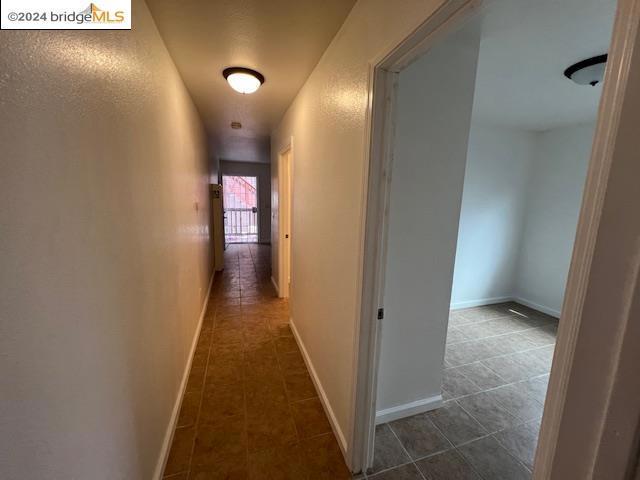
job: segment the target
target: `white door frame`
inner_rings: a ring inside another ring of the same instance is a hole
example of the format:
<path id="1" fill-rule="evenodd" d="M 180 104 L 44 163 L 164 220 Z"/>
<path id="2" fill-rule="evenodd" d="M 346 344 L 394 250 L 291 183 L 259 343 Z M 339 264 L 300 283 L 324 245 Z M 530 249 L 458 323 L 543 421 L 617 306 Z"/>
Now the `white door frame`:
<path id="1" fill-rule="evenodd" d="M 639 169 L 632 171 L 630 165 L 637 164 L 637 126 L 640 116 L 640 96 L 637 88 L 640 83 L 640 0 L 619 0 L 596 129 L 562 311 L 534 470 L 534 479 L 568 478 L 567 471 L 574 478 L 630 478 L 636 465 L 628 465 L 630 455 L 637 457 L 637 432 L 640 415 L 638 368 L 640 361 L 638 322 L 638 304 L 640 297 L 638 286 L 640 224 L 635 220 L 640 202 L 637 185 Z M 633 190 L 619 180 L 626 177 L 635 181 Z"/>
<path id="2" fill-rule="evenodd" d="M 353 411 L 351 468 L 355 471 L 364 470 L 372 466 L 375 430 L 377 378 L 380 343 L 378 309 L 382 306 L 386 261 L 388 210 L 393 158 L 393 147 L 395 123 L 395 108 L 398 74 L 454 28 L 471 17 L 482 3 L 477 0 L 448 0 L 412 34 L 388 53 L 371 62 L 370 71 L 368 125 L 366 138 L 368 174 L 365 187 L 366 195 L 366 207 L 363 212 L 364 237 L 362 265 L 361 295 L 354 378 L 356 383 L 352 404 Z"/>
<path id="3" fill-rule="evenodd" d="M 287 145 L 280 149 L 278 156 L 278 265 L 279 269 L 278 276 L 278 295 L 282 298 L 289 298 L 291 293 L 290 290 L 290 282 L 292 266 L 292 243 L 291 234 L 292 230 L 293 210 L 293 137 L 291 137 Z M 283 166 L 287 167 L 287 175 L 283 175 Z M 288 227 L 283 229 L 283 224 Z M 287 278 L 287 272 L 289 272 L 289 278 Z M 282 219 L 286 219 L 285 223 Z"/>
<path id="4" fill-rule="evenodd" d="M 363 241 L 362 272 L 354 378 L 356 383 L 352 402 L 353 416 L 350 465 L 354 471 L 365 470 L 372 465 L 375 430 L 376 398 L 380 323 L 377 319 L 377 311 L 382 305 L 386 251 L 386 234 L 389 196 L 393 162 L 394 108 L 398 73 L 448 33 L 476 14 L 482 3 L 477 0 L 448 0 L 417 29 L 399 44 L 370 63 L 369 103 L 365 136 L 368 172 L 365 179 L 366 206 L 363 210 Z M 534 479 L 554 478 L 554 453 L 564 439 L 560 439 L 560 422 L 568 392 L 571 372 L 582 367 L 572 363 L 577 346 L 588 276 L 590 269 L 608 175 L 612 160 L 619 118 L 626 90 L 629 68 L 640 15 L 640 0 L 618 0 L 618 7 L 597 126 L 566 292 L 536 458 Z"/>

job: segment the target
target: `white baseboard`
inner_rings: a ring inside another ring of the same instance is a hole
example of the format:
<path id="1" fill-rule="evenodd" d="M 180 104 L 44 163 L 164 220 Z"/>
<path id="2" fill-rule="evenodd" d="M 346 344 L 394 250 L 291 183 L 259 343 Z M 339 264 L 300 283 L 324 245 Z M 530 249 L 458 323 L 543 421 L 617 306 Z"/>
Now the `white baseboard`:
<path id="1" fill-rule="evenodd" d="M 154 480 L 161 480 L 164 469 L 167 461 L 175 430 L 175 427 L 177 423 L 182 401 L 186 387 L 189 374 L 197 343 L 207 308 L 215 273 L 215 270 L 212 274 L 209 284 L 192 343 L 186 366 L 184 371 L 179 390 L 164 438 L 155 471 L 153 477 Z"/>
<path id="2" fill-rule="evenodd" d="M 536 303 L 525 299 L 520 297 L 513 297 L 513 301 L 517 302 L 528 307 L 532 308 L 541 312 L 552 316 L 558 318 L 560 317 L 560 311 Z"/>
<path id="3" fill-rule="evenodd" d="M 473 300 L 451 303 L 450 308 L 452 310 L 482 306 L 506 302 L 513 300 L 514 296 L 503 296 L 499 297 L 495 297 Z"/>
<path id="4" fill-rule="evenodd" d="M 376 412 L 376 425 L 396 420 L 436 409 L 442 406 L 443 402 L 442 395 L 439 394 L 434 396 L 429 397 L 408 403 L 380 410 Z"/>
<path id="5" fill-rule="evenodd" d="M 560 311 L 536 303 L 515 295 L 510 295 L 512 296 L 497 297 L 475 300 L 452 303 L 450 307 L 451 310 L 496 304 L 506 302 L 513 301 L 555 317 L 559 319 Z"/>
<path id="6" fill-rule="evenodd" d="M 273 276 L 271 276 L 271 281 L 274 287 L 279 298 L 281 298 L 280 295 L 280 293 L 278 285 Z"/>
<path id="7" fill-rule="evenodd" d="M 346 460 L 349 458 L 348 449 L 346 438 L 342 430 L 332 409 L 329 401 L 314 367 L 303 342 L 295 326 L 293 319 L 291 317 L 290 322 L 290 326 L 297 343 L 301 351 L 304 360 L 316 389 L 318 391 L 320 400 L 326 413 L 339 445 Z"/>

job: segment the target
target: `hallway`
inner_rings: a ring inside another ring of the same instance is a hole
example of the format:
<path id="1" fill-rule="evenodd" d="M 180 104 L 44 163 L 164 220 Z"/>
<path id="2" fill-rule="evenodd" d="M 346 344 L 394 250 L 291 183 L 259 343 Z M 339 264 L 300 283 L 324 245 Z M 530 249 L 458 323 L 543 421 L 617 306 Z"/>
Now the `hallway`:
<path id="1" fill-rule="evenodd" d="M 225 253 L 225 270 L 216 275 L 197 346 L 171 450 L 164 473 L 164 479 L 181 480 L 248 479 L 334 479 L 351 478 L 288 323 L 289 316 L 287 301 L 277 298 L 270 280 L 270 246 L 255 244 L 230 245 Z"/>
<path id="2" fill-rule="evenodd" d="M 113 0 L 88 4 L 75 0 L 2 0 L 0 11 L 0 190 L 4 199 L 0 215 L 0 480 L 354 480 L 526 480 L 534 478 L 640 480 L 640 375 L 640 233 L 637 132 L 640 115 L 640 0 L 423 0 L 399 2 L 372 0 L 243 0 Z"/>

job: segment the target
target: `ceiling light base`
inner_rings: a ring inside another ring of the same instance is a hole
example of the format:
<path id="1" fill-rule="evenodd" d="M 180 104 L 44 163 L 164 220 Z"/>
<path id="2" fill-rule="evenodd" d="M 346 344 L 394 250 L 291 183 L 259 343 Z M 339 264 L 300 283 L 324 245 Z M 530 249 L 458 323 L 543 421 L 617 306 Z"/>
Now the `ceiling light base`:
<path id="1" fill-rule="evenodd" d="M 595 86 L 602 82 L 604 75 L 608 54 L 604 54 L 583 60 L 569 67 L 564 71 L 564 75 L 579 85 L 588 85 Z"/>
<path id="2" fill-rule="evenodd" d="M 265 81 L 265 77 L 260 73 L 252 69 L 241 67 L 230 67 L 223 70 L 222 74 L 232 88 L 240 93 L 246 94 L 255 93 Z"/>

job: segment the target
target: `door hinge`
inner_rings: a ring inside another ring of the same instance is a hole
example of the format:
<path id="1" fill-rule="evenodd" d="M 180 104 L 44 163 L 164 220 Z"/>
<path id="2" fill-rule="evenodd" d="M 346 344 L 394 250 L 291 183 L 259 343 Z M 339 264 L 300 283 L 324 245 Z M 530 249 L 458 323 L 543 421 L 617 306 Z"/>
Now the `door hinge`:
<path id="1" fill-rule="evenodd" d="M 382 320 L 384 317 L 384 308 L 380 308 L 378 309 L 377 318 L 378 320 Z"/>

